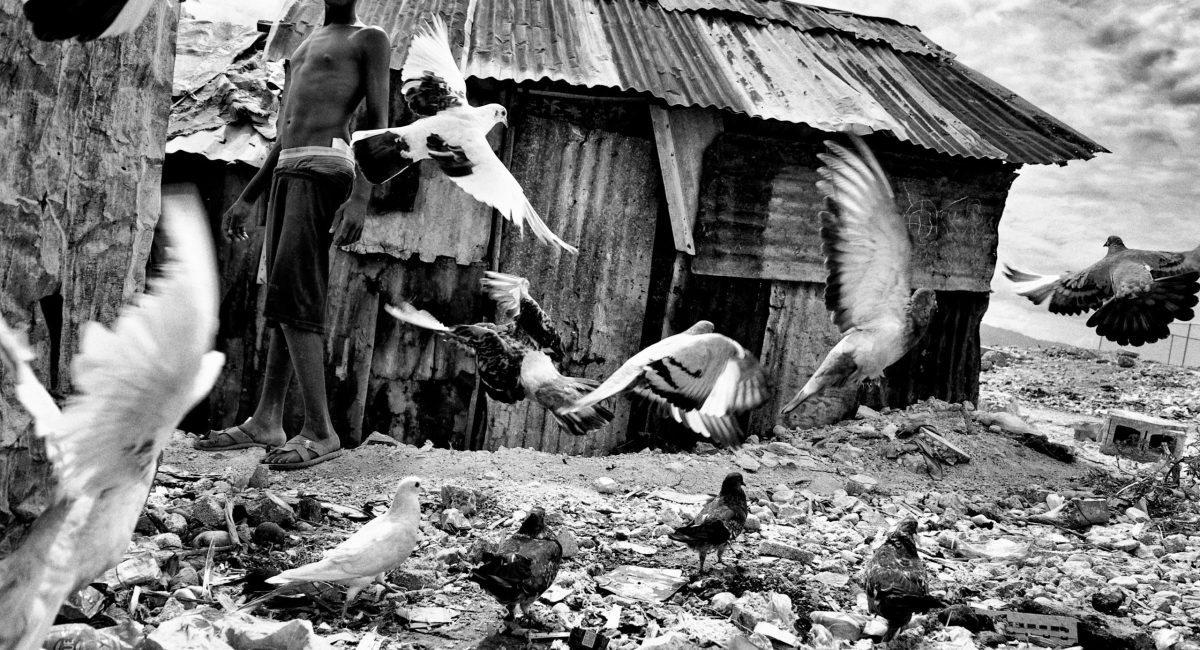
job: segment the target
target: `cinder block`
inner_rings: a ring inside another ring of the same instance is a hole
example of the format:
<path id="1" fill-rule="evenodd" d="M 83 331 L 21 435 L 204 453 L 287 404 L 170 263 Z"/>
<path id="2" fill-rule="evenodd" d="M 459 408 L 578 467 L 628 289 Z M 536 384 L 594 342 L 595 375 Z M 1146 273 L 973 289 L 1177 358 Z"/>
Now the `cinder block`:
<path id="1" fill-rule="evenodd" d="M 1162 458 L 1162 445 L 1166 444 L 1170 456 L 1177 459 L 1182 457 L 1187 441 L 1188 427 L 1186 423 L 1173 421 L 1123 410 L 1114 410 L 1108 414 L 1100 441 L 1102 453 L 1124 457 L 1143 462 L 1155 461 Z"/>

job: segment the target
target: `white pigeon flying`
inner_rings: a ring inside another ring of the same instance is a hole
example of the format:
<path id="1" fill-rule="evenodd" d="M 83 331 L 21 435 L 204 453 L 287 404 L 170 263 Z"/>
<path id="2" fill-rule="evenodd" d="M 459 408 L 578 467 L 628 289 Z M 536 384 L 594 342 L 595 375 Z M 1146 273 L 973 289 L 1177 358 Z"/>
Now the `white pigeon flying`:
<path id="1" fill-rule="evenodd" d="M 422 117 L 403 127 L 353 132 L 351 143 L 360 168 L 367 179 L 374 184 L 384 183 L 420 160 L 433 159 L 450 179 L 474 198 L 495 208 L 523 232 L 526 222 L 538 239 L 572 253 L 579 252 L 560 238 L 543 222 L 525 195 L 519 183 L 496 155 L 485 137 L 498 122 L 507 125 L 507 110 L 497 103 L 474 107 L 467 103 L 465 80 L 451 54 L 446 28 L 439 18 L 431 26 L 426 26 L 412 39 L 402 73 L 402 91 L 411 109 Z"/>
<path id="2" fill-rule="evenodd" d="M 35 37 L 44 41 L 56 41 L 74 38 L 82 42 L 125 34 L 137 28 L 155 4 L 164 0 L 26 0 L 23 8 L 24 14 L 32 26 Z"/>
<path id="3" fill-rule="evenodd" d="M 374 581 L 383 583 L 385 574 L 405 562 L 416 547 L 420 534 L 420 504 L 418 498 L 422 480 L 414 475 L 401 480 L 392 504 L 385 514 L 370 521 L 334 548 L 326 552 L 321 560 L 285 571 L 266 580 L 274 584 L 286 584 L 302 582 L 328 582 L 346 585 L 347 591 L 342 610 L 343 619 L 351 601 L 366 587 Z"/>
<path id="4" fill-rule="evenodd" d="M 221 353 L 212 351 L 218 326 L 218 283 L 213 246 L 203 205 L 195 191 L 164 185 L 162 217 L 168 257 L 160 277 L 149 279 L 149 289 L 122 310 L 110 329 L 92 321 L 82 327 L 79 353 L 72 359 L 72 376 L 76 389 L 60 412 L 27 363 L 34 356 L 23 340 L 0 321 L 0 358 L 15 380 L 18 399 L 35 420 L 35 434 L 43 438 L 59 482 L 51 506 L 37 518 L 20 547 L 0 562 L 0 648 L 38 649 L 64 599 L 121 561 L 153 480 L 158 458 L 176 424 L 211 390 L 225 359 Z"/>
<path id="5" fill-rule="evenodd" d="M 649 400 L 663 413 L 697 433 L 731 447 L 740 446 L 742 431 L 734 416 L 758 408 L 769 399 L 769 386 L 761 365 L 750 352 L 731 338 L 715 333 L 713 323 L 701 320 L 688 329 L 649 346 L 632 357 L 596 388 L 564 411 L 570 413 L 589 407 L 618 394 L 630 392 Z"/>
<path id="6" fill-rule="evenodd" d="M 910 289 L 911 246 L 905 222 L 897 210 L 892 189 L 880 165 L 861 139 L 854 135 L 858 155 L 830 141 L 825 144 L 835 155 L 817 154 L 826 165 L 818 170 L 823 179 L 816 184 L 823 194 L 838 205 L 837 213 L 821 212 L 823 245 L 829 274 L 825 290 L 825 300 L 833 321 L 844 334 L 796 396 L 781 409 L 785 415 L 828 386 L 855 385 L 863 379 L 880 377 L 886 369 L 904 356 L 924 335 L 936 306 L 936 292 L 927 288 Z"/>

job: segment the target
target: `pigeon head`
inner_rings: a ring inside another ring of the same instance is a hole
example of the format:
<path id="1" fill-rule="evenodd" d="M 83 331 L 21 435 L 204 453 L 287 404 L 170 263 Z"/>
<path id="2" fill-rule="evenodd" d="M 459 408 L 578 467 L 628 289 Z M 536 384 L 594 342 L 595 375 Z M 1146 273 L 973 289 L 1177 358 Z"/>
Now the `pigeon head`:
<path id="1" fill-rule="evenodd" d="M 720 494 L 723 496 L 731 496 L 744 492 L 744 481 L 743 477 L 740 473 L 734 472 L 727 475 L 723 480 Z"/>
<path id="2" fill-rule="evenodd" d="M 911 313 L 913 319 L 920 325 L 928 325 L 931 319 L 932 313 L 937 309 L 936 293 L 934 290 L 926 288 L 918 288 L 912 295 L 910 299 Z"/>
<path id="3" fill-rule="evenodd" d="M 1104 247 L 1109 248 L 1110 252 L 1125 250 L 1126 247 L 1122 239 L 1118 236 L 1109 236 L 1104 243 Z"/>
<path id="4" fill-rule="evenodd" d="M 398 486 L 391 508 L 389 512 L 395 511 L 401 509 L 415 509 L 419 511 L 419 494 L 423 481 L 418 477 L 412 475 L 401 480 Z"/>
<path id="5" fill-rule="evenodd" d="M 483 109 L 491 112 L 495 123 L 503 124 L 506 126 L 508 125 L 507 118 L 507 109 L 503 106 L 499 104 L 489 104 L 482 107 Z"/>
<path id="6" fill-rule="evenodd" d="M 900 534 L 911 537 L 917 533 L 918 521 L 912 517 L 907 517 L 898 524 L 894 534 Z"/>
<path id="7" fill-rule="evenodd" d="M 714 325 L 711 321 L 703 320 L 699 320 L 694 325 L 689 328 L 684 333 L 696 335 L 713 333 L 716 330 Z"/>
<path id="8" fill-rule="evenodd" d="M 531 537 L 538 537 L 545 529 L 545 512 L 543 508 L 539 507 L 534 507 L 530 512 L 522 524 L 517 534 L 525 535 Z"/>

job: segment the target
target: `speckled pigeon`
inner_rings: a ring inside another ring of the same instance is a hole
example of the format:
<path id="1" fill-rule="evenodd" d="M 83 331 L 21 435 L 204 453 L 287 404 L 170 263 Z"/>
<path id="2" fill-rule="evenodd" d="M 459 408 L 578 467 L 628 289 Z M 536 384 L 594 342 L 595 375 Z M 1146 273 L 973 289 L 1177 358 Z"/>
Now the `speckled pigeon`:
<path id="1" fill-rule="evenodd" d="M 723 481 L 719 494 L 707 502 L 695 519 L 690 524 L 676 528 L 673 532 L 668 534 L 669 538 L 683 543 L 699 553 L 700 562 L 699 571 L 703 573 L 705 560 L 708 553 L 715 549 L 718 555 L 718 562 L 723 563 L 723 553 L 732 541 L 743 532 L 749 512 L 749 508 L 744 488 L 744 479 L 740 473 L 735 472 L 727 475 Z"/>
<path id="2" fill-rule="evenodd" d="M 578 250 L 561 239 L 544 223 L 528 200 L 518 182 L 495 154 L 485 136 L 498 123 L 507 124 L 507 110 L 497 103 L 474 107 L 467 103 L 465 80 L 450 51 L 446 27 L 439 19 L 412 38 L 402 73 L 402 91 L 411 109 L 422 117 L 407 126 L 354 132 L 351 143 L 362 173 L 372 183 L 384 183 L 420 160 L 433 159 L 450 179 L 473 197 L 495 208 L 522 230 L 527 222 L 538 239 L 572 253 Z"/>
<path id="3" fill-rule="evenodd" d="M 1049 300 L 1049 311 L 1056 314 L 1074 315 L 1096 310 L 1088 319 L 1087 326 L 1095 328 L 1098 335 L 1122 345 L 1138 346 L 1166 338 L 1170 333 L 1168 325 L 1175 320 L 1190 320 L 1194 315 L 1200 276 L 1200 248 L 1184 253 L 1127 249 L 1120 237 L 1110 236 L 1104 244 L 1108 251 L 1103 258 L 1082 271 L 1056 277 L 1038 275 L 1021 271 L 1006 265 L 1005 276 L 1014 283 L 1018 294 L 1026 297 L 1036 305 Z"/>
<path id="4" fill-rule="evenodd" d="M 44 41 L 55 41 L 75 38 L 81 42 L 124 34 L 137 28 L 155 4 L 164 0 L 27 0 L 23 8 L 26 18 L 32 25 L 35 37 Z"/>
<path id="5" fill-rule="evenodd" d="M 889 625 L 883 640 L 889 641 L 910 621 L 913 614 L 946 607 L 945 603 L 929 594 L 926 573 L 918 552 L 914 536 L 917 530 L 917 521 L 910 517 L 900 521 L 897 528 L 875 552 L 865 571 L 865 584 L 869 611 L 886 619 Z"/>
<path id="6" fill-rule="evenodd" d="M 729 447 L 740 447 L 743 434 L 735 416 L 759 407 L 769 399 L 770 387 L 760 363 L 749 351 L 729 337 L 715 333 L 713 323 L 702 320 L 683 332 L 669 337 L 644 349 L 628 360 L 593 391 L 575 403 L 567 412 L 591 407 L 606 399 L 627 392 L 650 401 L 663 416 L 669 416 L 693 431 Z"/>
<path id="7" fill-rule="evenodd" d="M 926 332 L 936 306 L 936 294 L 931 288 L 910 289 L 911 247 L 905 221 L 896 208 L 893 191 L 881 166 L 861 139 L 854 137 L 858 155 L 835 143 L 825 142 L 834 155 L 817 154 L 826 165 L 817 170 L 823 179 L 816 186 L 838 209 L 821 213 L 823 246 L 828 274 L 824 299 L 842 336 L 801 390 L 780 411 L 786 415 L 826 387 L 854 385 L 867 378 L 876 378 L 913 348 Z"/>
<path id="8" fill-rule="evenodd" d="M 0 322 L 0 353 L 5 373 L 13 378 L 18 399 L 33 417 L 35 434 L 43 440 L 59 481 L 49 507 L 38 517 L 20 546 L 0 563 L 0 648 L 39 648 L 64 599 L 122 560 L 152 483 L 159 457 L 177 423 L 209 392 L 223 366 L 223 354 L 212 351 L 217 330 L 218 286 L 215 257 L 206 214 L 198 194 L 176 187 L 164 186 L 162 223 L 168 242 L 161 276 L 149 279 L 149 289 L 122 310 L 110 328 L 91 321 L 82 328 L 79 351 L 71 363 L 75 390 L 61 411 L 27 365 L 34 356 L 22 339 Z"/>
<path id="9" fill-rule="evenodd" d="M 543 508 L 534 507 L 517 532 L 500 544 L 494 552 L 484 552 L 481 566 L 473 569 L 469 577 L 509 610 L 504 620 L 513 622 L 517 617 L 517 608 L 528 618 L 530 605 L 553 584 L 561 565 L 563 550 L 561 545 L 545 526 L 545 513 Z"/>

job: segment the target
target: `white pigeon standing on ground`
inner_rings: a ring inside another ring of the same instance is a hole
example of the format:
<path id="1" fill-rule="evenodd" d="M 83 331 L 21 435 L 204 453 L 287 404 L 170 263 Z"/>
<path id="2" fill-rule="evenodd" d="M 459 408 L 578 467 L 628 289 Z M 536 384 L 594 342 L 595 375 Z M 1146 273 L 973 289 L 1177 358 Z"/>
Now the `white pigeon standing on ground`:
<path id="1" fill-rule="evenodd" d="M 342 610 L 343 619 L 351 601 L 365 588 L 375 581 L 383 583 L 385 574 L 404 563 L 416 547 L 420 534 L 420 509 L 419 496 L 421 481 L 418 477 L 409 476 L 400 481 L 393 503 L 385 514 L 370 521 L 334 548 L 326 552 L 321 560 L 282 572 L 266 581 L 275 584 L 286 584 L 302 582 L 328 582 L 346 585 L 347 591 Z"/>
<path id="2" fill-rule="evenodd" d="M 712 322 L 702 320 L 683 332 L 666 338 L 646 348 L 627 361 L 596 388 L 564 411 L 570 413 L 589 407 L 616 395 L 631 392 L 652 402 L 661 411 L 695 432 L 730 447 L 740 447 L 742 432 L 735 416 L 761 406 L 769 399 L 770 388 L 761 365 L 751 353 L 731 338 L 715 333 Z"/>
<path id="3" fill-rule="evenodd" d="M 23 7 L 24 15 L 31 24 L 36 38 L 45 41 L 55 41 L 73 38 L 83 42 L 95 39 L 116 36 L 132 31 L 138 27 L 155 4 L 166 0 L 27 0 Z"/>
<path id="4" fill-rule="evenodd" d="M 365 177 L 374 184 L 384 183 L 420 160 L 433 159 L 450 179 L 474 198 L 495 208 L 523 232 L 527 222 L 537 239 L 572 253 L 578 250 L 563 241 L 543 222 L 525 195 L 521 186 L 493 151 L 486 137 L 496 124 L 507 124 L 507 110 L 497 103 L 474 107 L 467 103 L 465 79 L 453 59 L 444 23 L 437 19 L 412 38 L 402 73 L 402 91 L 410 108 L 422 117 L 407 126 L 354 132 L 351 142 L 356 158 Z"/>
<path id="5" fill-rule="evenodd" d="M 830 141 L 825 144 L 835 155 L 817 154 L 826 165 L 817 170 L 823 179 L 816 184 L 822 193 L 837 206 L 837 213 L 821 212 L 821 233 L 828 272 L 824 299 L 842 336 L 798 394 L 780 410 L 785 415 L 828 386 L 856 385 L 865 378 L 876 378 L 913 348 L 925 333 L 936 307 L 936 293 L 927 287 L 910 290 L 911 246 L 905 222 L 896 208 L 893 191 L 882 168 L 860 137 L 853 136 L 858 155 Z"/>
<path id="6" fill-rule="evenodd" d="M 0 649 L 38 649 L 64 599 L 121 561 L 152 483 L 159 457 L 177 423 L 211 390 L 225 359 L 221 353 L 212 351 L 218 326 L 218 280 L 206 213 L 196 192 L 163 186 L 163 230 L 169 243 L 161 277 L 150 279 L 148 292 L 137 296 L 109 328 L 92 321 L 83 326 L 79 353 L 72 359 L 72 377 L 77 391 L 60 411 L 28 365 L 33 355 L 24 341 L 0 320 L 0 361 L 14 377 L 18 399 L 34 418 L 36 435 L 43 438 L 59 482 L 52 504 L 34 523 L 20 546 L 0 563 Z"/>

